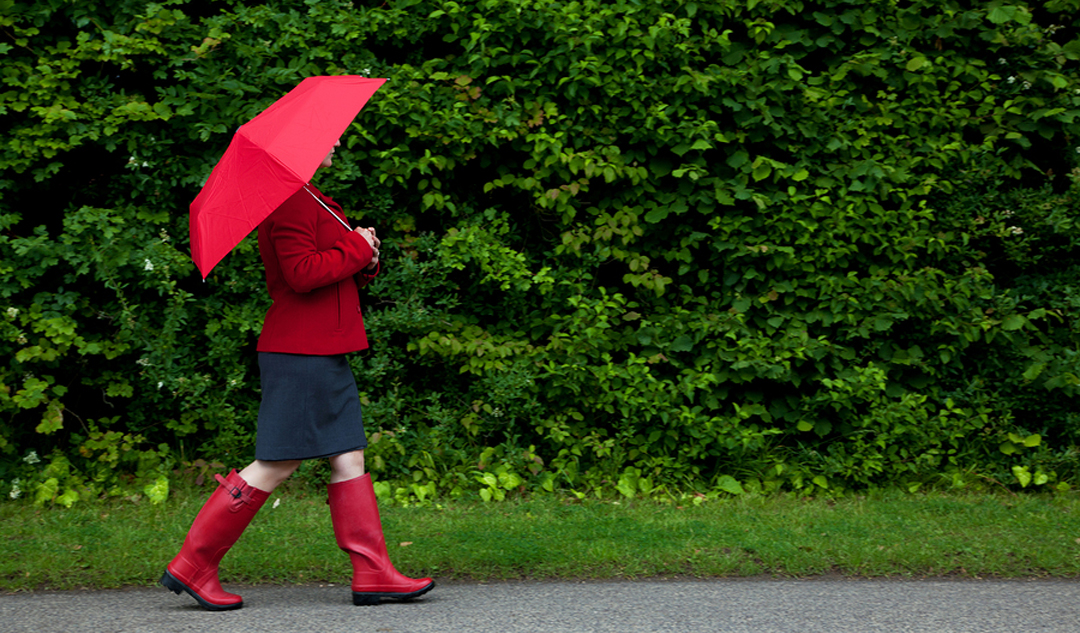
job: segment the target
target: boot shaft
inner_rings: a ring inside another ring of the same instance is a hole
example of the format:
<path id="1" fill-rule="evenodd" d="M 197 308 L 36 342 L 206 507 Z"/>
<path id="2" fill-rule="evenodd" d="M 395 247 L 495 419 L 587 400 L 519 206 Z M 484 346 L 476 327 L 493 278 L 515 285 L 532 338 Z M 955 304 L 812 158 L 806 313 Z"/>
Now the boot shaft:
<path id="1" fill-rule="evenodd" d="M 227 477 L 215 476 L 219 484 L 196 517 L 185 539 L 181 552 L 190 560 L 207 561 L 214 564 L 234 545 L 269 496 L 269 493 L 250 486 L 234 469 Z"/>
<path id="2" fill-rule="evenodd" d="M 352 587 L 354 604 L 374 604 L 385 598 L 396 599 L 411 599 L 429 591 L 435 584 L 430 578 L 413 579 L 400 574 L 391 563 L 385 542 L 376 498 L 370 476 L 366 474 L 360 477 L 328 485 L 328 499 L 336 539 L 340 548 L 349 554 L 353 570 Z"/>
<path id="3" fill-rule="evenodd" d="M 223 590 L 218 579 L 218 566 L 223 557 L 235 543 L 270 494 L 251 486 L 233 469 L 227 477 L 216 476 L 219 485 L 201 509 L 187 534 L 180 552 L 167 566 L 160 583 L 175 593 L 188 592 L 206 609 L 216 611 L 239 608 L 244 604 L 241 597 Z"/>
<path id="4" fill-rule="evenodd" d="M 381 550 L 385 554 L 385 543 L 377 501 L 369 474 L 365 474 L 360 477 L 341 482 L 328 484 L 327 489 L 332 522 L 336 539 L 339 547 L 347 552 L 356 552 L 360 550 Z"/>

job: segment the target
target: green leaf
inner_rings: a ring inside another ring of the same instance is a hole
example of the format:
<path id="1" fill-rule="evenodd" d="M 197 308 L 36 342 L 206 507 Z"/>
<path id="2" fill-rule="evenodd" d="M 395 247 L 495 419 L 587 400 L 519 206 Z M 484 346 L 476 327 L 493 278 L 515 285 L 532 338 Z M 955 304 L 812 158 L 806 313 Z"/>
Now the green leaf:
<path id="1" fill-rule="evenodd" d="M 512 473 L 504 473 L 499 475 L 499 478 L 501 487 L 507 490 L 514 490 L 523 484 L 523 481 L 519 475 Z"/>
<path id="2" fill-rule="evenodd" d="M 988 12 L 987 17 L 990 22 L 994 24 L 1003 24 L 1011 20 L 1016 13 L 1018 7 L 1012 6 L 998 6 L 993 8 Z"/>
<path id="3" fill-rule="evenodd" d="M 682 335 L 675 339 L 671 346 L 671 350 L 675 352 L 687 352 L 693 350 L 693 340 L 690 336 Z"/>
<path id="4" fill-rule="evenodd" d="M 145 486 L 144 491 L 151 503 L 156 505 L 162 503 L 167 499 L 169 491 L 169 481 L 167 477 L 163 476 L 159 476 L 154 483 Z"/>
<path id="5" fill-rule="evenodd" d="M 734 153 L 727 158 L 726 163 L 729 166 L 737 170 L 749 161 L 749 154 L 746 152 L 741 150 Z"/>
<path id="6" fill-rule="evenodd" d="M 66 508 L 70 508 L 79 498 L 79 493 L 74 488 L 70 488 L 56 498 L 56 502 L 62 505 Z"/>
<path id="7" fill-rule="evenodd" d="M 1008 316 L 1003 320 L 1002 324 L 1003 330 L 1012 331 L 1022 328 L 1027 321 L 1023 315 L 1013 314 Z"/>
<path id="8" fill-rule="evenodd" d="M 388 500 L 392 498 L 392 487 L 390 483 L 385 481 L 378 481 L 373 483 L 373 487 L 377 498 L 384 501 Z"/>
<path id="9" fill-rule="evenodd" d="M 905 67 L 907 70 L 912 72 L 917 71 L 927 65 L 929 65 L 929 61 L 925 57 L 921 56 L 916 56 L 908 61 Z"/>
<path id="10" fill-rule="evenodd" d="M 772 172 L 772 167 L 768 162 L 763 162 L 752 170 L 752 176 L 755 181 L 761 181 L 768 177 Z"/>
<path id="11" fill-rule="evenodd" d="M 62 429 L 63 425 L 63 406 L 59 401 L 53 400 L 48 405 L 42 417 L 42 421 L 35 429 L 36 432 L 44 434 L 52 434 Z"/>
<path id="12" fill-rule="evenodd" d="M 41 505 L 47 502 L 51 502 L 57 495 L 59 488 L 59 483 L 58 479 L 54 477 L 50 477 L 36 487 L 34 502 L 37 505 Z"/>
<path id="13" fill-rule="evenodd" d="M 665 205 L 659 205 L 645 214 L 645 220 L 650 223 L 657 224 L 661 222 L 667 218 L 671 210 Z"/>
<path id="14" fill-rule="evenodd" d="M 1031 474 L 1026 466 L 1013 466 L 1011 470 L 1021 486 L 1026 488 L 1031 482 L 1032 478 Z"/>
<path id="15" fill-rule="evenodd" d="M 741 495 L 745 493 L 745 491 L 741 484 L 734 478 L 728 475 L 722 475 L 717 482 L 717 487 L 723 491 L 735 495 Z"/>
<path id="16" fill-rule="evenodd" d="M 413 493 L 419 501 L 423 502 L 428 495 L 428 490 L 426 486 L 421 485 L 417 483 L 412 483 L 410 488 Z"/>
<path id="17" fill-rule="evenodd" d="M 1046 363 L 1034 362 L 1022 374 L 1023 379 L 1027 381 L 1034 381 L 1044 370 L 1046 366 Z"/>

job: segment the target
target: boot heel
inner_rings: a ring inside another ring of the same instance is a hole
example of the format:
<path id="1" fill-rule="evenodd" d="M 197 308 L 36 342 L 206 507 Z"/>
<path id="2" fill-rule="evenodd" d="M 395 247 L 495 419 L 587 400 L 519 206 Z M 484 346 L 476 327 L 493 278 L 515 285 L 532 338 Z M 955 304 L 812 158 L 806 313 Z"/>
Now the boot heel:
<path id="1" fill-rule="evenodd" d="M 353 592 L 353 604 L 356 606 L 364 606 L 377 605 L 380 601 L 380 597 L 376 595 L 357 593 Z"/>
<path id="2" fill-rule="evenodd" d="M 159 583 L 169 590 L 178 595 L 182 593 L 185 589 L 184 586 L 167 571 L 166 571 L 161 578 Z"/>

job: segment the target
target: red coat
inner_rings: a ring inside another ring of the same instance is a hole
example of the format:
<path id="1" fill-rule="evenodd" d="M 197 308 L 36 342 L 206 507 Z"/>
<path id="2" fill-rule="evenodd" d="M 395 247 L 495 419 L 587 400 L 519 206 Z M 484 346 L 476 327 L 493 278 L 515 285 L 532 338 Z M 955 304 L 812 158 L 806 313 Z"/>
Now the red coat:
<path id="1" fill-rule="evenodd" d="M 374 256 L 372 248 L 361 235 L 347 230 L 302 187 L 258 226 L 259 249 L 265 267 L 267 287 L 273 302 L 267 313 L 257 347 L 257 351 L 317 355 L 336 355 L 364 349 L 368 346 L 360 306 L 358 289 L 371 281 L 378 272 L 362 272 Z M 340 206 L 309 184 L 310 189 L 344 220 L 344 214 Z"/>

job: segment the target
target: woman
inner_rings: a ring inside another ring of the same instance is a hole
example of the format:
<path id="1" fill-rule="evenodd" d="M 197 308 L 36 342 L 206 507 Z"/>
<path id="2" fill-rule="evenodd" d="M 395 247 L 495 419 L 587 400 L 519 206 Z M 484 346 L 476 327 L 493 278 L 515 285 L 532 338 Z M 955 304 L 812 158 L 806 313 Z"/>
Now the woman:
<path id="1" fill-rule="evenodd" d="M 424 594 L 435 586 L 431 578 L 410 579 L 397 572 L 389 560 L 372 483 L 363 466 L 366 442 L 356 384 L 344 354 L 368 348 L 357 291 L 378 275 L 380 242 L 373 228 L 348 229 L 341 207 L 309 185 L 294 194 L 259 225 L 258 238 L 272 304 L 267 313 L 258 346 L 262 393 L 257 432 L 255 461 L 239 472 L 215 476 L 220 484 L 195 519 L 180 552 L 167 567 L 160 583 L 177 594 L 184 590 L 208 610 L 228 610 L 243 607 L 242 597 L 223 591 L 217 575 L 220 560 L 239 537 L 272 491 L 296 470 L 304 459 L 328 458 L 332 469 L 327 492 L 337 545 L 351 556 L 353 604 L 377 604 L 382 598 L 409 599 Z M 330 167 L 337 142 L 319 166 Z"/>

